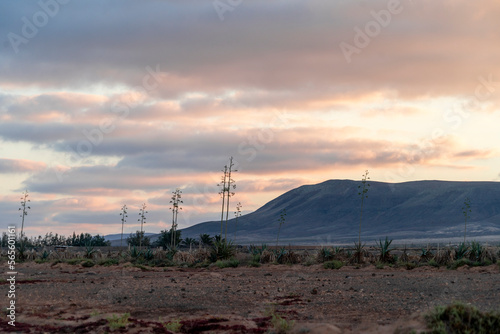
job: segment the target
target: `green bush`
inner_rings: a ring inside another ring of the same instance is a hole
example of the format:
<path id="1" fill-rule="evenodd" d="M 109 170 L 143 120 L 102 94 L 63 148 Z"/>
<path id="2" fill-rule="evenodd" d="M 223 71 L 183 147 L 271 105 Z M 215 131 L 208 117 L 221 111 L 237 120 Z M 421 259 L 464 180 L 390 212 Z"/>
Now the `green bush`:
<path id="1" fill-rule="evenodd" d="M 83 260 L 79 258 L 75 258 L 77 259 L 70 259 L 65 262 L 71 265 L 76 265 L 80 264 Z"/>
<path id="2" fill-rule="evenodd" d="M 271 316 L 271 324 L 275 331 L 275 332 L 280 334 L 289 332 L 294 326 L 295 325 L 295 321 L 291 320 L 292 321 L 288 321 L 280 316 L 279 314 L 273 313 Z"/>
<path id="3" fill-rule="evenodd" d="M 411 270 L 416 268 L 418 265 L 416 263 L 412 262 L 407 262 L 404 264 L 407 270 Z"/>
<path id="4" fill-rule="evenodd" d="M 343 265 L 344 264 L 340 261 L 336 260 L 331 260 L 333 261 L 328 261 L 323 263 L 323 267 L 326 269 L 340 269 Z"/>
<path id="5" fill-rule="evenodd" d="M 82 263 L 80 264 L 84 267 L 92 267 L 96 264 L 91 260 L 87 260 Z"/>
<path id="6" fill-rule="evenodd" d="M 98 262 L 98 265 L 105 266 L 107 266 L 118 265 L 119 263 L 118 259 L 108 258 L 109 259 L 105 259 Z"/>
<path id="7" fill-rule="evenodd" d="M 220 268 L 226 268 L 230 267 L 234 268 L 238 267 L 239 263 L 240 262 L 236 259 L 232 259 L 228 260 L 220 260 L 216 261 L 215 265 Z"/>
<path id="8" fill-rule="evenodd" d="M 428 327 L 431 331 L 431 333 L 442 334 L 452 333 L 456 334 L 475 333 L 481 334 L 492 333 L 498 333 L 498 329 L 500 328 L 500 311 L 483 313 L 473 306 L 456 302 L 447 306 L 438 306 L 428 314 L 424 316 Z"/>
<path id="9" fill-rule="evenodd" d="M 180 332 L 182 325 L 179 320 L 173 320 L 175 321 L 171 321 L 164 324 L 164 326 L 168 331 L 176 333 Z"/>
<path id="10" fill-rule="evenodd" d="M 430 266 L 439 268 L 440 264 L 439 266 L 439 262 L 438 264 L 435 259 L 432 259 L 428 261 L 427 264 L 428 265 Z"/>
<path id="11" fill-rule="evenodd" d="M 39 258 L 41 259 L 35 259 L 35 263 L 40 264 L 45 263 L 50 261 L 47 259 L 43 259 Z"/>
<path id="12" fill-rule="evenodd" d="M 247 265 L 250 267 L 260 267 L 261 265 L 259 261 L 253 261 L 253 260 Z"/>
<path id="13" fill-rule="evenodd" d="M 107 317 L 108 323 L 108 325 L 111 330 L 114 330 L 125 327 L 128 325 L 128 320 L 130 316 L 130 313 L 126 313 L 121 316 L 113 315 L 112 317 L 108 318 Z"/>
<path id="14" fill-rule="evenodd" d="M 451 263 L 448 267 L 448 269 L 452 269 L 453 270 L 458 269 L 456 268 L 466 265 L 472 266 L 472 262 L 470 260 L 463 258 L 460 259 L 455 261 Z"/>

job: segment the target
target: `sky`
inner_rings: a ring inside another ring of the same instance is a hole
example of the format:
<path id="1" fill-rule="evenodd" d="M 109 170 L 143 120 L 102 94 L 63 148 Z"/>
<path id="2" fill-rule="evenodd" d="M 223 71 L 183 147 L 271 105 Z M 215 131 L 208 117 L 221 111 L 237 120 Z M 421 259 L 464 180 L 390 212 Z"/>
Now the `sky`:
<path id="1" fill-rule="evenodd" d="M 147 206 L 145 232 L 157 232 L 170 228 L 172 217 L 170 199 L 174 190 L 181 189 L 183 202 L 178 217 L 179 228 L 221 218 L 220 182 L 223 168 L 233 156 L 235 193 L 230 202 L 230 218 L 240 201 L 243 215 L 253 211 L 279 195 L 298 186 L 334 179 L 360 180 L 366 169 L 373 181 L 394 182 L 422 180 L 500 181 L 499 121 L 500 117 L 500 3 L 495 0 L 464 1 L 396 0 L 381 1 L 331 0 L 218 0 L 148 1 L 114 0 L 0 1 L 0 226 L 21 225 L 19 210 L 21 193 L 28 189 L 30 202 L 23 232 L 32 237 L 50 232 L 68 235 L 74 233 L 108 234 L 121 233 L 121 206 L 128 205 L 128 217 L 124 227 L 125 234 L 140 229 L 139 210 L 144 202 Z"/>

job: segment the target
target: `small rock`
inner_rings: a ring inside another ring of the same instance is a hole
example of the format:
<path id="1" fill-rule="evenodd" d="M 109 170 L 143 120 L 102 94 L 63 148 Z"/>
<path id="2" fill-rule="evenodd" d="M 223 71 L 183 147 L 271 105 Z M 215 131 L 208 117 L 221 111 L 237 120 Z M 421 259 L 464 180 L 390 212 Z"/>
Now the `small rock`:
<path id="1" fill-rule="evenodd" d="M 315 295 L 318 294 L 318 290 L 315 288 L 314 287 L 311 291 L 311 294 Z"/>

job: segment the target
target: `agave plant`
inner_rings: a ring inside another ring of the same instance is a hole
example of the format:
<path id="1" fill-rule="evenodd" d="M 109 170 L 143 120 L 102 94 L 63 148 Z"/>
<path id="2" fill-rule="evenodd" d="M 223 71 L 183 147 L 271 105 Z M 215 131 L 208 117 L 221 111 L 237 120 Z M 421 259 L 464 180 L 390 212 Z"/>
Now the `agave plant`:
<path id="1" fill-rule="evenodd" d="M 222 240 L 216 240 L 213 244 L 211 250 L 211 259 L 214 263 L 218 260 L 226 260 L 231 258 L 235 253 L 235 248 L 232 241 Z"/>
<path id="2" fill-rule="evenodd" d="M 455 259 L 458 260 L 462 259 L 463 258 L 468 255 L 469 251 L 469 247 L 464 243 L 460 243 L 455 249 Z"/>
<path id="3" fill-rule="evenodd" d="M 154 259 L 154 254 L 152 250 L 150 249 L 146 249 L 148 250 L 144 251 L 143 256 L 145 260 L 149 261 L 153 259 Z"/>
<path id="4" fill-rule="evenodd" d="M 390 253 L 391 249 L 390 246 L 393 240 L 388 240 L 388 236 L 387 238 L 386 236 L 384 244 L 379 238 L 379 242 L 378 242 L 380 254 L 379 259 L 382 262 L 389 262 L 391 261 L 391 257 Z"/>
<path id="5" fill-rule="evenodd" d="M 430 248 L 428 247 L 426 248 L 422 248 L 421 250 L 421 254 L 420 258 L 424 261 L 426 261 L 430 260 L 433 256 L 433 254 Z"/>
<path id="6" fill-rule="evenodd" d="M 358 264 L 362 263 L 365 250 L 364 249 L 366 244 L 356 243 L 355 241 L 354 246 L 354 259 Z"/>
<path id="7" fill-rule="evenodd" d="M 130 251 L 130 256 L 133 258 L 137 258 L 141 256 L 142 254 L 143 253 L 134 246 Z"/>
<path id="8" fill-rule="evenodd" d="M 475 261 L 479 262 L 482 260 L 484 253 L 484 247 L 480 244 L 479 243 L 474 241 L 470 245 L 469 258 L 471 261 Z"/>
<path id="9" fill-rule="evenodd" d="M 285 247 L 280 248 L 282 249 L 276 249 L 275 252 L 275 256 L 276 262 L 282 264 L 285 257 L 287 253 L 287 249 L 286 251 Z"/>
<path id="10" fill-rule="evenodd" d="M 324 263 L 323 262 L 332 260 L 334 256 L 334 254 L 330 248 L 326 247 L 322 247 L 318 252 L 317 258 L 318 262 Z"/>
<path id="11" fill-rule="evenodd" d="M 85 246 L 85 253 L 84 257 L 90 259 L 96 251 L 96 250 L 92 244 L 93 243 L 87 243 Z"/>

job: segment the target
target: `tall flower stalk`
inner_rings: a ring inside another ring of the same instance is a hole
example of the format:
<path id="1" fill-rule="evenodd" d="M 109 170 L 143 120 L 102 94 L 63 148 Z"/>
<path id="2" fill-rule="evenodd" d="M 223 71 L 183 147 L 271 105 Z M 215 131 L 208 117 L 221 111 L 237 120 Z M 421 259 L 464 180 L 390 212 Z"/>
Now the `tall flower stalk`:
<path id="1" fill-rule="evenodd" d="M 124 228 L 124 224 L 126 221 L 127 216 L 128 218 L 127 211 L 127 206 L 125 205 L 123 205 L 121 209 L 121 214 L 120 212 L 121 220 L 122 224 L 121 233 L 120 247 L 122 247 L 123 235 Z"/>
<path id="2" fill-rule="evenodd" d="M 462 208 L 462 210 L 464 217 L 465 222 L 464 229 L 464 245 L 466 241 L 467 220 L 470 218 L 469 212 L 470 213 L 472 212 L 470 206 L 471 208 L 471 202 L 469 198 L 467 197 L 464 202 L 464 204 Z"/>
<path id="3" fill-rule="evenodd" d="M 224 240 L 227 240 L 227 229 L 229 210 L 230 197 L 236 194 L 230 190 L 236 188 L 235 182 L 232 178 L 232 173 L 238 171 L 235 169 L 233 169 L 234 165 L 233 161 L 233 157 L 230 156 L 229 165 L 225 165 L 223 170 L 223 175 L 221 178 L 222 182 L 217 185 L 221 187 L 221 191 L 219 193 L 222 197 L 221 227 L 221 233 L 220 235 L 222 239 L 222 236 L 224 224 L 224 213 L 225 215 L 225 225 Z"/>
<path id="4" fill-rule="evenodd" d="M 282 209 L 284 210 L 281 210 L 279 220 L 278 218 L 279 223 L 279 227 L 277 237 L 276 249 L 278 248 L 279 242 L 279 237 L 281 226 L 285 223 L 286 217 L 286 209 Z"/>
<path id="5" fill-rule="evenodd" d="M 146 209 L 146 205 L 147 204 L 143 203 L 139 213 L 140 218 L 138 220 L 141 224 L 141 228 L 139 244 L 139 249 L 142 249 L 142 241 L 144 233 L 143 230 L 143 226 L 146 222 L 146 213 L 148 213 L 149 212 L 144 209 Z"/>
<path id="6" fill-rule="evenodd" d="M 28 190 L 25 190 L 25 193 L 24 191 L 21 198 L 21 206 L 18 211 L 22 211 L 21 215 L 22 219 L 21 233 L 20 234 L 21 242 L 23 241 L 24 231 L 23 233 L 24 226 L 25 216 L 29 215 L 27 210 L 31 209 L 30 206 L 27 206 L 27 202 L 28 203 L 31 201 L 27 198 L 29 197 Z"/>
<path id="7" fill-rule="evenodd" d="M 181 200 L 181 195 L 182 191 L 180 189 L 176 189 L 173 193 L 173 195 L 170 202 L 172 205 L 172 217 L 171 238 L 171 249 L 175 249 L 176 245 L 176 238 L 177 222 L 178 210 L 182 209 L 179 205 L 179 204 L 184 202 Z"/>
<path id="8" fill-rule="evenodd" d="M 235 230 L 233 243 L 234 241 L 236 244 L 236 239 L 237 227 L 238 219 L 241 215 L 241 210 L 242 206 L 240 202 L 238 202 L 236 206 L 236 211 L 234 212 L 235 216 Z"/>

